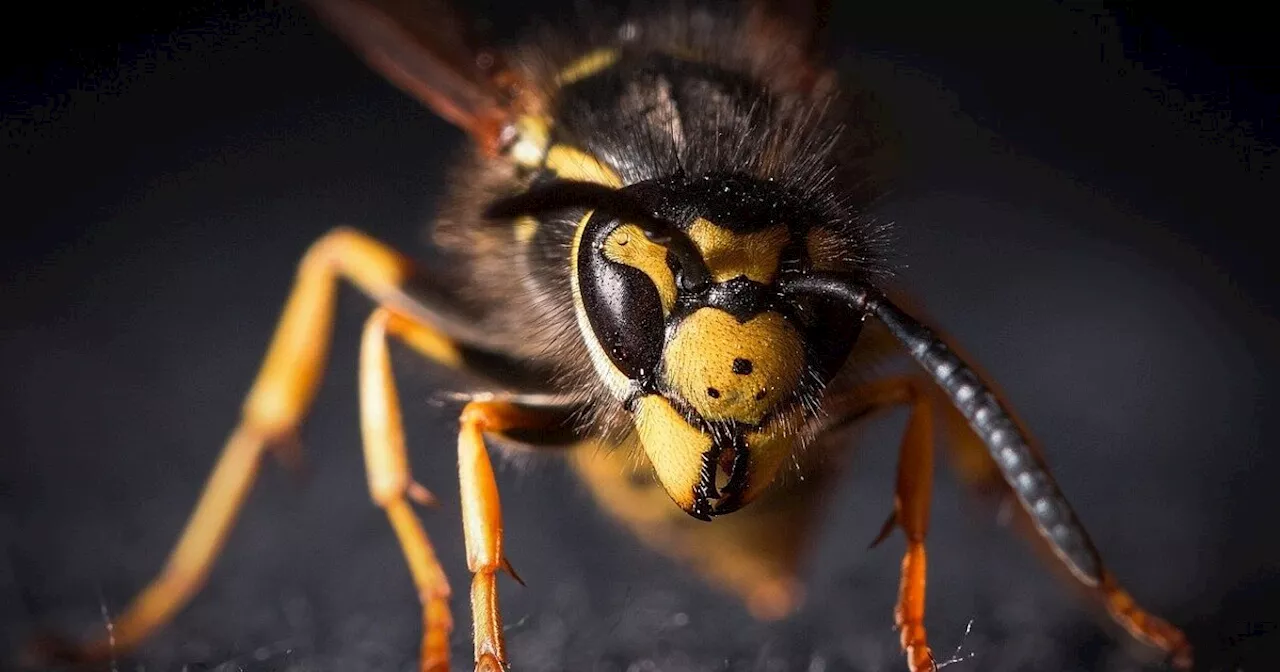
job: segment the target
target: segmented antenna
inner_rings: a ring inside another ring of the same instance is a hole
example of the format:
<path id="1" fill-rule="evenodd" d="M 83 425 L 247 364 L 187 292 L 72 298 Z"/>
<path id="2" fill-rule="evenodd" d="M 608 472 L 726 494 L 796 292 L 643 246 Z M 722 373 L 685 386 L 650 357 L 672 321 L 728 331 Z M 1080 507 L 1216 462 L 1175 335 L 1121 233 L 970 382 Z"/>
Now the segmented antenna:
<path id="1" fill-rule="evenodd" d="M 1007 482 L 1043 537 L 1049 542 L 1053 550 L 1080 581 L 1092 587 L 1101 583 L 1104 571 L 1100 557 L 1090 538 L 1043 462 L 1009 412 L 978 374 L 927 327 L 901 310 L 878 291 L 851 277 L 829 273 L 815 273 L 787 280 L 781 291 L 823 294 L 844 300 L 854 307 L 879 319 L 943 390 L 987 448 Z"/>

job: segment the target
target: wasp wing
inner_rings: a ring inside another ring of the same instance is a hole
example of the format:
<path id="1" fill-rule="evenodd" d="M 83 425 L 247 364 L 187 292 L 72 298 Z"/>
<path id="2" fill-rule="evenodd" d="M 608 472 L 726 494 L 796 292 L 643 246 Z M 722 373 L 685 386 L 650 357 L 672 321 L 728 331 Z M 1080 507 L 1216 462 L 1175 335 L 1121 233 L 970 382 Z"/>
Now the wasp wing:
<path id="1" fill-rule="evenodd" d="M 825 37 L 830 7 L 830 0 L 755 0 L 749 4 L 745 15 L 744 30 L 746 39 L 754 44 L 756 52 L 768 54 L 768 67 L 777 77 L 773 85 L 786 90 L 807 94 L 823 95 L 830 92 L 835 83 L 832 73 L 820 64 L 825 62 Z"/>
<path id="2" fill-rule="evenodd" d="M 448 121 L 468 132 L 479 146 L 493 153 L 500 147 L 503 131 L 518 115 L 515 79 L 497 51 L 479 45 L 469 24 L 442 0 L 306 0 L 317 16 L 354 49 L 374 70 Z"/>
<path id="3" fill-rule="evenodd" d="M 810 57 L 818 55 L 825 46 L 824 39 L 831 7 L 831 0 L 755 0 L 751 4 L 748 14 L 748 22 L 752 32 L 763 33 L 782 31 L 788 32 L 789 41 L 797 47 L 801 56 Z"/>

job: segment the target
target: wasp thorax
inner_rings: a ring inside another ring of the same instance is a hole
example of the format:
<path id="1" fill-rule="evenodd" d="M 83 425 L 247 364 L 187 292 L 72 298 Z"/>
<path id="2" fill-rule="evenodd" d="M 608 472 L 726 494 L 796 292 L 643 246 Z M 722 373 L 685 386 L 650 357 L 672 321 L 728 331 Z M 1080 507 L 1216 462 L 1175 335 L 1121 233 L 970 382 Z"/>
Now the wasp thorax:
<path id="1" fill-rule="evenodd" d="M 805 364 L 801 337 L 785 318 L 775 312 L 763 312 L 743 321 L 717 308 L 705 307 L 695 311 L 679 322 L 664 349 L 662 375 L 664 386 L 680 397 L 704 419 L 710 421 L 733 421 L 757 426 L 781 399 L 790 397 L 800 379 Z"/>

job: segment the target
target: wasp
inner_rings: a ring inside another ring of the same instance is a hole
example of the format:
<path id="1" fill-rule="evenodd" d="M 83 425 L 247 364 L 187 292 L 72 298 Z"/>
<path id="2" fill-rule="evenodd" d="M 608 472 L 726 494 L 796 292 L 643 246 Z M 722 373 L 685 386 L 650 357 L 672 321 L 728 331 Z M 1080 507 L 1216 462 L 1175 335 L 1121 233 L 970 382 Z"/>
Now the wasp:
<path id="1" fill-rule="evenodd" d="M 489 446 L 562 454 L 605 510 L 654 548 L 685 560 L 764 619 L 783 616 L 796 604 L 796 571 L 834 456 L 848 449 L 846 429 L 884 409 L 907 407 L 892 511 L 876 543 L 900 529 L 906 538 L 894 619 L 909 670 L 936 670 L 925 629 L 926 546 L 935 444 L 942 437 L 970 481 L 1003 488 L 1062 567 L 1098 596 L 1118 625 L 1188 669 L 1192 650 L 1180 630 L 1142 609 L 1109 572 L 1036 446 L 990 382 L 941 334 L 885 289 L 884 230 L 869 213 L 881 190 L 877 121 L 821 58 L 826 5 L 759 1 L 728 9 L 684 6 L 624 20 L 609 29 L 538 37 L 519 49 L 500 51 L 481 44 L 463 18 L 441 0 L 309 0 L 310 7 L 376 71 L 470 136 L 471 152 L 457 167 L 433 236 L 447 264 L 424 265 L 353 229 L 334 229 L 306 252 L 265 360 L 194 512 L 162 571 L 116 620 L 111 640 L 53 646 L 54 656 L 96 660 L 136 644 L 171 619 L 202 585 L 267 454 L 291 446 L 325 370 L 338 284 L 350 281 L 377 304 L 364 325 L 359 362 L 359 412 L 369 492 L 390 521 L 421 599 L 421 670 L 448 670 L 453 622 L 450 584 L 413 505 L 433 499 L 413 478 L 389 352 L 392 339 L 474 382 L 459 413 L 457 452 L 476 670 L 509 669 L 497 589 L 499 573 L 520 580 L 504 551 L 502 515 Z M 913 375 L 876 376 L 877 364 L 901 355 L 919 365 Z"/>

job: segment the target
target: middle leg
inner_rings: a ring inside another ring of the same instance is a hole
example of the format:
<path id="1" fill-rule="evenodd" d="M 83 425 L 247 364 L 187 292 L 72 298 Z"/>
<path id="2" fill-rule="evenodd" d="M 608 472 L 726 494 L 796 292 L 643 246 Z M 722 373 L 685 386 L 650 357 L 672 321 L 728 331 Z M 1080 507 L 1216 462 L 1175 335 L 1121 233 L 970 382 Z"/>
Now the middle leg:
<path id="1" fill-rule="evenodd" d="M 450 589 L 442 567 L 417 515 L 410 504 L 410 499 L 425 503 L 431 500 L 429 493 L 412 479 L 405 445 L 400 408 L 387 345 L 388 336 L 393 335 L 419 350 L 423 337 L 436 335 L 433 331 L 383 307 L 371 314 L 364 328 L 360 354 L 359 375 L 360 414 L 364 453 L 369 490 L 374 503 L 385 511 L 395 532 L 410 570 L 423 610 L 423 636 L 421 644 L 420 671 L 425 672 L 446 672 L 449 668 L 449 638 L 453 626 L 448 604 Z"/>

